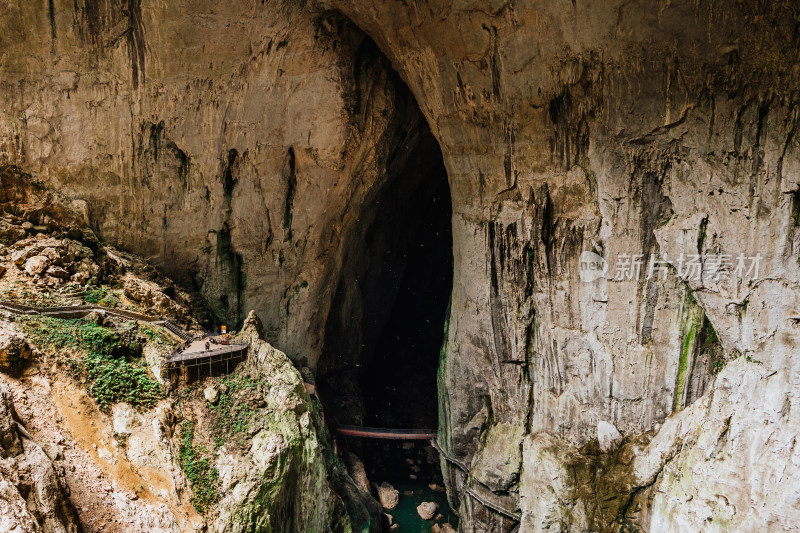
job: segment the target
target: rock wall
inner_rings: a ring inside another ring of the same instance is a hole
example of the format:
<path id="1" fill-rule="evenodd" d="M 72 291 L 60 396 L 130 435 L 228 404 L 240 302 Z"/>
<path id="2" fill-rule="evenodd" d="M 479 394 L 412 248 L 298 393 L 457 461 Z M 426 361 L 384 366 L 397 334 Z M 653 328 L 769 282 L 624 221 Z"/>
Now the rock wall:
<path id="1" fill-rule="evenodd" d="M 268 339 L 292 356 L 305 356 L 313 366 L 323 350 L 324 330 L 346 249 L 368 194 L 384 181 L 397 123 L 393 83 L 380 67 L 358 76 L 362 31 L 372 38 L 410 89 L 442 150 L 452 192 L 454 279 L 448 335 L 440 370 L 440 443 L 473 468 L 467 482 L 492 490 L 523 513 L 523 531 L 638 528 L 649 530 L 790 529 L 796 521 L 796 383 L 792 356 L 797 345 L 800 142 L 797 138 L 798 14 L 790 2 L 635 1 L 411 2 L 324 0 L 302 7 L 291 2 L 237 1 L 223 8 L 213 4 L 55 0 L 49 10 L 30 4 L 10 7 L 0 23 L 0 99 L 0 162 L 22 166 L 50 185 L 88 203 L 91 222 L 108 239 L 148 256 L 173 276 L 199 284 L 219 317 L 234 323 L 252 306 L 265 322 Z M 462 496 L 463 476 L 447 465 L 451 498 L 461 506 L 463 531 L 499 530 L 499 516 Z M 582 251 L 593 251 L 610 264 L 609 277 L 583 283 L 578 263 Z M 718 279 L 707 260 L 697 277 L 685 262 L 694 255 L 731 257 L 732 264 Z M 596 445 L 601 420 L 617 427 L 627 442 L 620 448 Z M 639 253 L 646 257 L 639 278 L 617 270 Z M 736 268 L 738 255 L 761 258 L 759 271 Z M 649 280 L 647 258 L 656 252 L 667 257 Z"/>
<path id="2" fill-rule="evenodd" d="M 4 107 L 0 124 L 0 164 L 19 165 L 50 186 L 86 202 L 90 223 L 104 239 L 145 256 L 177 281 L 198 286 L 221 321 L 236 326 L 250 309 L 257 309 L 270 339 L 292 355 L 315 359 L 320 353 L 326 315 L 342 259 L 341 234 L 353 225 L 373 184 L 382 178 L 397 122 L 409 119 L 393 115 L 393 89 L 385 73 L 360 54 L 363 34 L 341 17 L 319 17 L 306 13 L 294 2 L 239 1 L 224 7 L 215 2 L 151 3 L 92 0 L 77 3 L 57 0 L 46 6 L 31 4 L 10 6 L 2 22 L 3 35 L 0 84 Z"/>
<path id="3" fill-rule="evenodd" d="M 28 437 L 27 432 L 18 419 L 14 406 L 12 394 L 6 385 L 0 386 L 0 530 L 24 533 L 78 533 L 81 529 L 75 510 L 69 501 L 63 469 L 59 473 L 43 448 Z"/>
<path id="4" fill-rule="evenodd" d="M 217 454 L 216 465 L 220 473 L 222 500 L 218 505 L 219 512 L 208 529 L 218 533 L 237 533 L 251 531 L 299 532 L 308 531 L 370 531 L 376 521 L 362 501 L 363 497 L 347 477 L 341 464 L 333 457 L 323 424 L 298 372 L 287 357 L 261 339 L 263 327 L 256 315 L 252 312 L 245 321 L 242 336 L 251 344 L 243 373 L 257 379 L 260 387 L 269 390 L 264 396 L 265 407 L 254 423 L 259 425 L 251 432 L 252 441 L 244 456 L 223 449 Z M 341 495 L 349 495 L 348 501 L 343 501 Z"/>

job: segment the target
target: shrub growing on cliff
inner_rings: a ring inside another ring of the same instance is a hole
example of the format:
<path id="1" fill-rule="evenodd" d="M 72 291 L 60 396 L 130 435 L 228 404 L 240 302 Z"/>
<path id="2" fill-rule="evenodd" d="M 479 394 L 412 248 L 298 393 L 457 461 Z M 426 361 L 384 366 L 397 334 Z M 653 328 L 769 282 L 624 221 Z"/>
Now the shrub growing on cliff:
<path id="1" fill-rule="evenodd" d="M 100 287 L 93 289 L 89 289 L 84 292 L 84 300 L 88 303 L 99 304 L 108 307 L 115 307 L 120 303 L 120 299 L 112 292 L 102 287 Z"/>
<path id="2" fill-rule="evenodd" d="M 191 484 L 193 492 L 192 503 L 199 513 L 203 513 L 220 499 L 218 472 L 216 468 L 211 465 L 207 452 L 203 447 L 195 447 L 193 443 L 194 437 L 194 425 L 190 420 L 184 420 L 181 425 L 181 442 L 179 454 L 181 467 Z"/>
<path id="3" fill-rule="evenodd" d="M 125 401 L 137 407 L 148 408 L 155 404 L 162 395 L 161 386 L 149 376 L 146 367 L 140 359 L 142 348 L 133 330 L 119 332 L 84 319 L 67 320 L 45 317 L 25 317 L 20 322 L 24 330 L 39 348 L 56 351 L 68 350 L 82 354 L 80 360 L 69 357 L 66 362 L 75 376 L 87 378 L 89 391 L 102 410 L 107 410 L 113 403 Z"/>
<path id="4" fill-rule="evenodd" d="M 101 409 L 106 410 L 114 403 L 124 401 L 138 407 L 148 408 L 153 406 L 162 396 L 161 386 L 148 375 L 146 367 L 142 362 L 131 363 L 123 359 L 113 358 L 104 355 L 90 354 L 84 358 L 84 365 L 92 383 L 89 388 L 91 394 L 97 402 Z"/>
<path id="5" fill-rule="evenodd" d="M 221 394 L 216 405 L 209 405 L 210 410 L 215 416 L 210 427 L 216 442 L 224 442 L 242 444 L 255 412 L 248 403 L 248 393 L 242 394 L 236 394 L 240 391 L 253 391 L 256 387 L 256 381 L 248 376 L 242 376 L 233 374 L 219 381 L 226 386 L 226 391 Z"/>

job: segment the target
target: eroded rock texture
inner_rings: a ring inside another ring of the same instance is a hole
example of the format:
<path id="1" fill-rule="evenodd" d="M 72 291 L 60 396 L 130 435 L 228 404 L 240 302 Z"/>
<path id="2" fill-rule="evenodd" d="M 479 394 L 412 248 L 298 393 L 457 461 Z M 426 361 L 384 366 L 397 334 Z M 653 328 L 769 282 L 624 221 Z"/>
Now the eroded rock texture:
<path id="1" fill-rule="evenodd" d="M 0 530 L 12 532 L 76 533 L 81 530 L 75 510 L 67 499 L 68 494 L 62 466 L 58 471 L 44 449 L 28 437 L 27 432 L 18 419 L 10 390 L 4 383 L 0 388 Z"/>
<path id="2" fill-rule="evenodd" d="M 361 319 L 365 283 L 348 254 L 359 248 L 372 200 L 392 178 L 417 111 L 401 105 L 401 84 L 406 83 L 441 150 L 452 197 L 454 281 L 439 380 L 441 445 L 473 468 L 467 482 L 496 492 L 498 500 L 522 510 L 524 531 L 641 529 L 649 531 L 791 529 L 797 521 L 797 353 L 800 198 L 798 122 L 798 7 L 792 2 L 629 1 L 427 2 L 320 0 L 303 6 L 287 1 L 183 2 L 58 1 L 7 5 L 0 26 L 0 162 L 21 167 L 64 194 L 87 203 L 90 222 L 108 240 L 148 256 L 173 277 L 199 285 L 219 317 L 233 324 L 256 308 L 274 345 L 315 367 L 319 359 L 359 357 L 325 349 L 329 317 Z M 577 261 L 584 250 L 597 252 L 615 268 L 619 254 L 665 253 L 671 266 L 653 278 L 581 281 Z M 719 254 L 763 257 L 759 270 L 691 278 L 678 260 L 682 254 Z M 463 496 L 464 475 L 446 465 L 450 496 L 461 509 L 463 531 L 498 531 L 500 516 Z M 595 445 L 599 421 L 615 426 L 627 440 L 621 449 Z M 389 60 L 399 79 L 366 41 L 366 33 Z"/>

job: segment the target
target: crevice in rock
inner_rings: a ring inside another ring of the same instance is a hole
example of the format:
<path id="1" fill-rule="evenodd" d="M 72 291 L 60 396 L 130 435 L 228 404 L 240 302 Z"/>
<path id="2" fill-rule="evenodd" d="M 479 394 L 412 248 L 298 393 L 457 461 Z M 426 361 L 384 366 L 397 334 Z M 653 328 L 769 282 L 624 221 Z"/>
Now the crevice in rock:
<path id="1" fill-rule="evenodd" d="M 80 22 L 78 29 L 82 39 L 96 50 L 97 54 L 92 60 L 96 62 L 98 57 L 108 48 L 115 46 L 120 40 L 124 39 L 128 47 L 128 54 L 130 62 L 132 86 L 136 89 L 145 82 L 145 64 L 147 45 L 145 38 L 144 24 L 141 11 L 141 0 L 86 0 L 81 7 L 75 2 L 76 22 Z M 125 27 L 120 34 L 119 30 L 120 26 Z"/>
<path id="2" fill-rule="evenodd" d="M 680 323 L 681 329 L 681 350 L 679 356 L 679 366 L 676 381 L 673 410 L 677 411 L 691 404 L 702 396 L 713 380 L 714 375 L 723 368 L 727 360 L 724 351 L 714 328 L 704 310 L 695 299 L 690 288 L 686 286 L 686 297 Z"/>
<path id="3" fill-rule="evenodd" d="M 295 152 L 293 147 L 290 147 L 287 152 L 284 167 L 284 171 L 286 178 L 287 187 L 284 212 L 283 217 L 283 227 L 286 233 L 285 240 L 291 242 L 292 238 L 292 214 L 296 185 L 297 185 L 296 170 Z"/>
<path id="4" fill-rule="evenodd" d="M 233 191 L 239 179 L 239 162 L 240 160 L 238 151 L 234 148 L 228 151 L 225 161 L 223 164 L 222 177 L 223 193 L 229 208 L 232 199 Z"/>
<path id="5" fill-rule="evenodd" d="M 57 36 L 57 30 L 55 16 L 55 11 L 54 0 L 48 0 L 48 15 L 50 23 L 51 33 L 51 50 L 55 55 L 55 51 Z"/>

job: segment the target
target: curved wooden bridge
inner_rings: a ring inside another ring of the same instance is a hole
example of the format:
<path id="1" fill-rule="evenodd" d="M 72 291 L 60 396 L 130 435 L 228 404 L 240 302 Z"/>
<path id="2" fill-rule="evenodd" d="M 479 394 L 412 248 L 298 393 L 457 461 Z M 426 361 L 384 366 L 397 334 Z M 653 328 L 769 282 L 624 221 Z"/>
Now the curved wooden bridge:
<path id="1" fill-rule="evenodd" d="M 345 425 L 340 425 L 336 427 L 336 432 L 343 435 L 355 437 L 378 439 L 401 440 L 429 440 L 434 438 L 436 434 L 435 430 L 429 429 L 395 429 L 368 427 Z"/>

